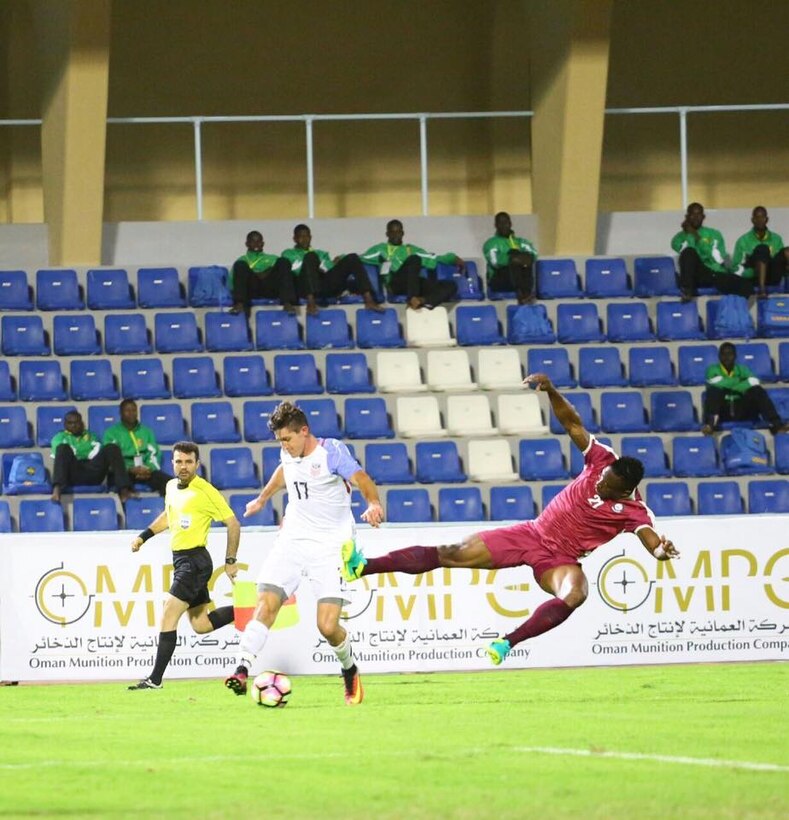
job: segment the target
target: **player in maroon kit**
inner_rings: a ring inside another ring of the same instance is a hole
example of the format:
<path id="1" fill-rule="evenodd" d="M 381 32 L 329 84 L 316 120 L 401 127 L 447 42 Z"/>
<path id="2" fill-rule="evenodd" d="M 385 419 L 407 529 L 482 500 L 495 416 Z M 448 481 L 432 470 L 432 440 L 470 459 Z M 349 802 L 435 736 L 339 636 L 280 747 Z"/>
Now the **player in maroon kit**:
<path id="1" fill-rule="evenodd" d="M 585 430 L 577 412 L 544 374 L 532 374 L 524 382 L 547 393 L 554 413 L 584 457 L 584 468 L 580 475 L 555 497 L 536 520 L 473 534 L 462 543 L 436 547 L 416 546 L 398 550 L 377 558 L 366 559 L 350 541 L 343 551 L 343 574 L 347 581 L 375 573 L 398 572 L 418 574 L 440 567 L 493 569 L 529 565 L 542 589 L 555 597 L 539 606 L 528 620 L 490 645 L 487 652 L 495 665 L 500 664 L 515 645 L 558 626 L 587 599 L 588 583 L 578 560 L 624 531 L 635 533 L 649 552 L 658 560 L 668 560 L 680 556 L 672 542 L 655 531 L 653 515 L 642 500 L 636 488 L 643 476 L 643 466 L 638 459 L 617 456 L 611 448 L 601 444 Z"/>

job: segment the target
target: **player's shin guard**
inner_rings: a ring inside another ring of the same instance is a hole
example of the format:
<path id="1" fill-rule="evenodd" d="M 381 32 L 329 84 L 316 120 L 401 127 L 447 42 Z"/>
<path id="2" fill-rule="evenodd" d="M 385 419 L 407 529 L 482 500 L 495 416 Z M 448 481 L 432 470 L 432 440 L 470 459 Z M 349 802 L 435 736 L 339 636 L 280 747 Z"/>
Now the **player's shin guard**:
<path id="1" fill-rule="evenodd" d="M 555 598 L 541 604 L 534 612 L 530 618 L 513 631 L 503 637 L 513 646 L 527 639 L 535 637 L 554 628 L 562 623 L 569 617 L 573 610 L 563 599 Z"/>
<path id="2" fill-rule="evenodd" d="M 251 620 L 247 625 L 242 636 L 240 646 L 241 650 L 240 655 L 240 664 L 249 668 L 251 668 L 256 657 L 263 649 L 269 633 L 269 628 L 259 621 L 255 620 Z"/>
<path id="3" fill-rule="evenodd" d="M 350 669 L 354 664 L 353 654 L 349 636 L 346 631 L 346 635 L 341 644 L 332 647 L 340 662 L 343 670 Z"/>

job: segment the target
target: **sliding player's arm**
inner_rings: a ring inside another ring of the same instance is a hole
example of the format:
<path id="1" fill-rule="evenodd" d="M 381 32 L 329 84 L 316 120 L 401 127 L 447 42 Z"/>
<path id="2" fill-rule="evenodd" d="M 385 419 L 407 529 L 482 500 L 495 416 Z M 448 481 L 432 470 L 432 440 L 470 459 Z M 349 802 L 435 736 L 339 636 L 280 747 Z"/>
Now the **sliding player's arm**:
<path id="1" fill-rule="evenodd" d="M 667 538 L 663 535 L 659 535 L 655 530 L 647 526 L 642 526 L 636 533 L 644 546 L 657 560 L 664 561 L 674 558 L 678 558 L 680 554 L 674 545 L 672 541 Z"/>
<path id="2" fill-rule="evenodd" d="M 558 420 L 569 435 L 574 444 L 584 453 L 589 445 L 590 436 L 583 426 L 580 416 L 571 403 L 567 401 L 555 387 L 547 375 L 541 373 L 529 374 L 524 381 L 525 384 L 534 386 L 536 390 L 547 393 L 552 409 Z"/>

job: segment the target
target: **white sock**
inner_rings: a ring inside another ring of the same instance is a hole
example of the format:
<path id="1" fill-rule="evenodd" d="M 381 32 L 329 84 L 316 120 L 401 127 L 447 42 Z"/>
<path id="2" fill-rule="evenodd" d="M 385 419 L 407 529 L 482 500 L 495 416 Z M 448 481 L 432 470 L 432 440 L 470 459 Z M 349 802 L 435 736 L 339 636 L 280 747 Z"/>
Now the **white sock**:
<path id="1" fill-rule="evenodd" d="M 332 648 L 339 660 L 343 669 L 346 670 L 350 668 L 354 665 L 354 661 L 349 636 L 346 632 L 346 636 L 342 643 L 336 646 L 332 646 Z"/>
<path id="2" fill-rule="evenodd" d="M 245 666 L 250 670 L 256 657 L 263 649 L 269 633 L 269 628 L 256 619 L 249 621 L 242 635 L 240 646 L 241 647 L 240 664 Z"/>

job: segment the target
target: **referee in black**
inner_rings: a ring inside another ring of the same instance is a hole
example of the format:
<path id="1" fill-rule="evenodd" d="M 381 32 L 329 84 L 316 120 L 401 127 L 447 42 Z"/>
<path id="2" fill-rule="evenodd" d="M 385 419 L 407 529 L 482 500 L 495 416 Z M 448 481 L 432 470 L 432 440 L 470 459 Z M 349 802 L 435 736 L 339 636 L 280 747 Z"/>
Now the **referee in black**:
<path id="1" fill-rule="evenodd" d="M 206 480 L 197 475 L 199 464 L 199 448 L 194 442 L 182 441 L 173 446 L 173 470 L 175 477 L 166 484 L 165 511 L 132 541 L 131 550 L 136 553 L 148 539 L 169 528 L 173 553 L 174 576 L 163 610 L 155 665 L 150 675 L 128 688 L 132 690 L 161 689 L 163 676 L 175 649 L 177 638 L 177 625 L 185 611 L 195 632 L 204 634 L 230 624 L 234 618 L 233 606 L 229 605 L 208 611 L 211 601 L 207 584 L 213 572 L 212 560 L 206 546 L 208 533 L 213 521 L 222 521 L 227 528 L 225 571 L 233 583 L 237 572 L 236 559 L 240 536 L 240 524 L 221 493 Z"/>

